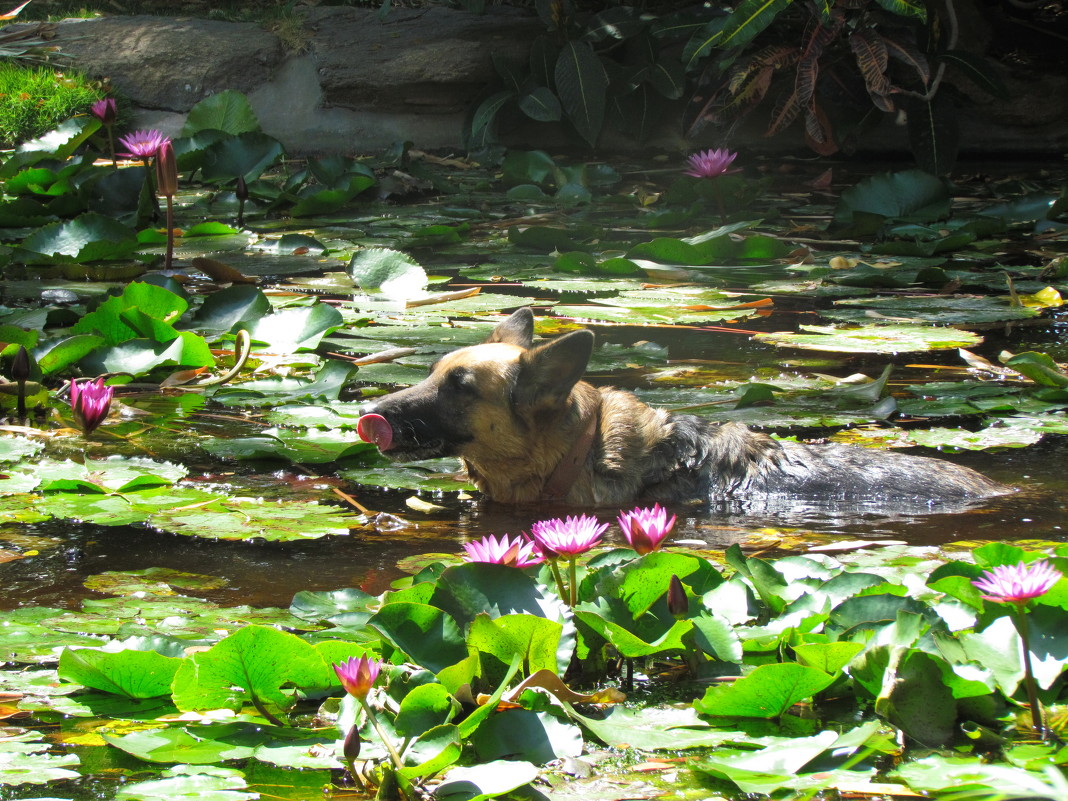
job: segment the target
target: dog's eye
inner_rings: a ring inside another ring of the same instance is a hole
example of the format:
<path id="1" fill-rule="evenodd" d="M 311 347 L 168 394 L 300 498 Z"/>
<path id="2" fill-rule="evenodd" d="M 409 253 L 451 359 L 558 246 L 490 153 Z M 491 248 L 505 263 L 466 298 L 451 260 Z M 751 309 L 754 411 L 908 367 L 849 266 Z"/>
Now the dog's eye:
<path id="1" fill-rule="evenodd" d="M 454 370 L 448 373 L 447 382 L 450 388 L 459 393 L 475 395 L 478 390 L 478 384 L 477 379 L 473 372 L 463 368 Z"/>

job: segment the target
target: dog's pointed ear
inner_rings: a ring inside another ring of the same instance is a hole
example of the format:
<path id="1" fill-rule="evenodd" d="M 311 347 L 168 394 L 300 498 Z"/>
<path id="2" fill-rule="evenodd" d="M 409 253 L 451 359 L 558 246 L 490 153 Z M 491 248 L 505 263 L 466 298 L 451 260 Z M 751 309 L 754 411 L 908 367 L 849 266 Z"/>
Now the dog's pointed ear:
<path id="1" fill-rule="evenodd" d="M 591 331 L 583 330 L 570 333 L 545 344 L 529 350 L 521 356 L 519 372 L 513 397 L 517 407 L 536 410 L 562 406 L 576 383 L 582 378 L 592 354 L 594 336 Z"/>
<path id="2" fill-rule="evenodd" d="M 485 342 L 490 343 L 498 342 L 515 345 L 529 350 L 533 342 L 534 318 L 530 308 L 525 307 L 519 309 L 496 326 Z"/>

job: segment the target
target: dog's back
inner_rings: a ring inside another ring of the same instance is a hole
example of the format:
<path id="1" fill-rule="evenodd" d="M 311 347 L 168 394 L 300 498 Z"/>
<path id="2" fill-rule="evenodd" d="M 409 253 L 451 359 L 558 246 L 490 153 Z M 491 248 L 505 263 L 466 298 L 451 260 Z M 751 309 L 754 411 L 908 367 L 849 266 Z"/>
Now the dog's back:
<path id="1" fill-rule="evenodd" d="M 972 500 L 1008 492 L 1008 488 L 970 469 L 942 460 L 837 444 L 808 445 L 786 440 L 779 441 L 737 423 L 717 424 L 692 415 L 677 415 L 647 407 L 630 394 L 609 388 L 601 388 L 602 437 L 591 456 L 588 480 L 577 484 L 569 501 L 582 504 L 611 505 L 638 500 L 669 502 L 707 500 L 802 497 L 868 503 L 916 501 L 926 506 Z"/>

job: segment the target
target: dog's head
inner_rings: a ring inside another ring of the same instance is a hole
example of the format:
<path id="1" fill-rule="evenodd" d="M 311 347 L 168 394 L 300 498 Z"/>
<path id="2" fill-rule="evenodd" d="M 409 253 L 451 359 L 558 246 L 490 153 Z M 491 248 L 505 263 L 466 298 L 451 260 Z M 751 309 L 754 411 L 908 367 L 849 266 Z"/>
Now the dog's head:
<path id="1" fill-rule="evenodd" d="M 593 348 L 593 335 L 588 331 L 576 331 L 535 347 L 533 343 L 533 313 L 524 307 L 499 323 L 485 342 L 446 354 L 433 365 L 429 376 L 419 384 L 384 397 L 369 406 L 357 424 L 360 439 L 377 444 L 384 454 L 398 462 L 446 456 L 480 457 L 489 449 L 503 457 L 523 455 L 524 446 L 540 427 L 549 426 L 566 410 L 570 394 L 586 369 Z"/>

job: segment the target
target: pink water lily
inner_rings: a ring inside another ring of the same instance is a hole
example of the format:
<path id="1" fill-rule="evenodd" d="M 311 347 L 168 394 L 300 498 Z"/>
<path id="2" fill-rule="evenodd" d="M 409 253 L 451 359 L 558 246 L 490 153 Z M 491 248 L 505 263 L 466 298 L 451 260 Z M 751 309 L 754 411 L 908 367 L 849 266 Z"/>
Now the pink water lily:
<path id="1" fill-rule="evenodd" d="M 333 668 L 346 692 L 358 699 L 365 699 L 373 686 L 384 663 L 366 656 L 352 657 L 342 663 L 334 664 Z"/>
<path id="2" fill-rule="evenodd" d="M 105 386 L 103 377 L 94 380 L 84 381 L 80 383 L 72 380 L 70 384 L 70 395 L 72 411 L 76 425 L 87 435 L 97 428 L 107 417 L 114 394 L 114 387 Z"/>
<path id="3" fill-rule="evenodd" d="M 119 138 L 119 144 L 127 149 L 119 155 L 146 160 L 155 156 L 164 143 L 170 143 L 170 139 L 154 128 L 136 131 Z"/>
<path id="4" fill-rule="evenodd" d="M 657 503 L 651 508 L 637 508 L 619 515 L 618 522 L 628 543 L 640 556 L 658 550 L 676 522 L 676 516 L 667 517 L 667 511 Z"/>
<path id="5" fill-rule="evenodd" d="M 721 175 L 741 172 L 740 168 L 728 169 L 738 154 L 725 149 L 708 150 L 692 154 L 688 158 L 688 168 L 684 174 L 698 178 L 713 178 Z"/>
<path id="6" fill-rule="evenodd" d="M 980 578 L 972 582 L 982 593 L 984 599 L 997 602 L 1020 604 L 1044 594 L 1050 590 L 1063 575 L 1044 560 L 1039 560 L 1029 564 L 1022 562 L 1016 565 L 999 565 L 983 573 Z"/>
<path id="7" fill-rule="evenodd" d="M 596 517 L 585 515 L 570 516 L 565 519 L 550 519 L 536 522 L 531 529 L 532 537 L 546 557 L 562 556 L 573 557 L 590 550 L 601 538 L 608 527 L 608 523 L 601 523 Z"/>
<path id="8" fill-rule="evenodd" d="M 544 561 L 544 557 L 537 552 L 535 543 L 518 536 L 512 539 L 506 533 L 498 539 L 491 535 L 484 537 L 480 540 L 463 544 L 466 553 L 464 562 L 476 562 L 491 563 L 523 568 L 540 564 Z"/>
<path id="9" fill-rule="evenodd" d="M 91 104 L 91 112 L 106 125 L 110 125 L 115 122 L 117 115 L 117 103 L 114 98 L 108 97 L 97 101 Z"/>

